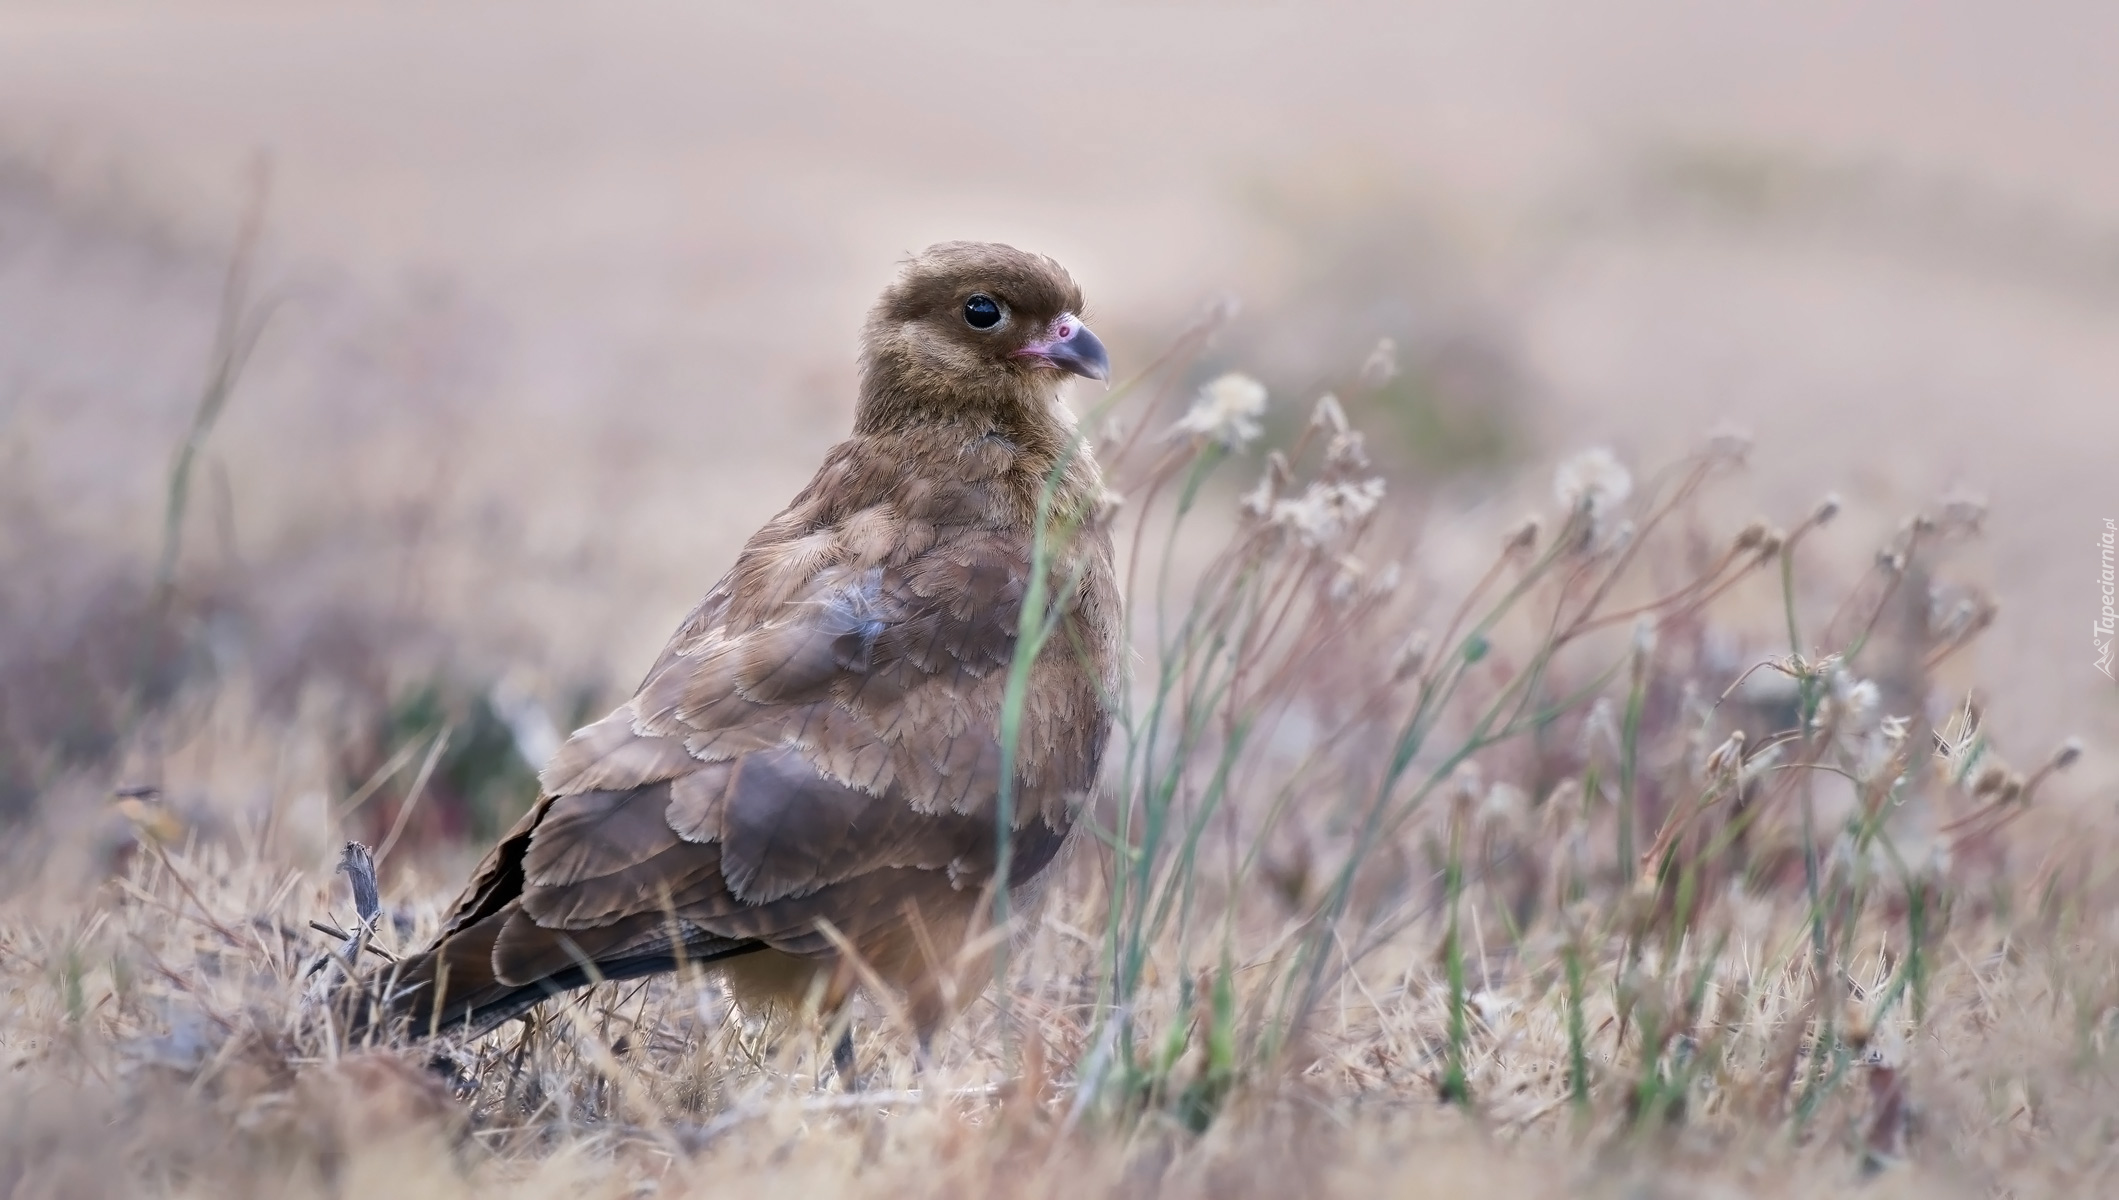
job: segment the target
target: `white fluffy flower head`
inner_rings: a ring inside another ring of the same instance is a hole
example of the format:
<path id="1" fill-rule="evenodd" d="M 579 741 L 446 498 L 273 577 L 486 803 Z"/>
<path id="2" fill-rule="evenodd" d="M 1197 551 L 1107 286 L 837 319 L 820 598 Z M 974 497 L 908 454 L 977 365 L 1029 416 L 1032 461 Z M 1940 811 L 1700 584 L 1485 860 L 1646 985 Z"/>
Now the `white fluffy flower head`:
<path id="1" fill-rule="evenodd" d="M 1223 375 L 1206 384 L 1183 417 L 1173 427 L 1173 431 L 1205 437 L 1232 451 L 1256 439 L 1262 431 L 1260 421 L 1268 399 L 1267 389 L 1256 379 L 1238 372 Z"/>
<path id="2" fill-rule="evenodd" d="M 1271 522 L 1290 531 L 1307 545 L 1321 547 L 1331 544 L 1372 514 L 1380 503 L 1385 489 L 1383 479 L 1373 478 L 1355 482 L 1312 482 L 1298 498 L 1277 500 L 1271 510 Z"/>
<path id="3" fill-rule="evenodd" d="M 1569 513 L 1585 510 L 1593 521 L 1607 516 L 1630 496 L 1632 488 L 1631 475 L 1608 448 L 1594 447 L 1576 454 L 1561 463 L 1555 472 L 1554 494 L 1561 506 Z"/>

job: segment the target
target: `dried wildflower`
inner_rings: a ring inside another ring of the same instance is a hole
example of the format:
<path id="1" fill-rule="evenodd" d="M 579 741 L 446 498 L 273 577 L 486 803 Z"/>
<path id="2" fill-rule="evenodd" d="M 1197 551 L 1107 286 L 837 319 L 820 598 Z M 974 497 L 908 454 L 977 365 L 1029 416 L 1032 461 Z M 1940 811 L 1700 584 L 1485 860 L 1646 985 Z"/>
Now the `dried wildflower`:
<path id="1" fill-rule="evenodd" d="M 1755 441 L 1750 432 L 1734 426 L 1724 425 L 1709 433 L 1705 449 L 1706 456 L 1713 462 L 1735 466 L 1740 466 L 1746 462 Z"/>
<path id="2" fill-rule="evenodd" d="M 1979 801 L 1987 800 L 1999 794 L 2008 779 L 2009 774 L 2006 768 L 1998 762 L 1988 762 L 1978 773 L 1972 783 L 1970 793 L 1973 799 Z"/>
<path id="3" fill-rule="evenodd" d="M 1333 394 L 1327 393 L 1318 398 L 1310 422 L 1312 428 L 1323 430 L 1329 436 L 1324 459 L 1328 471 L 1364 470 L 1369 465 L 1363 433 L 1352 428 L 1341 404 Z"/>
<path id="4" fill-rule="evenodd" d="M 1503 553 L 1509 555 L 1525 553 L 1535 547 L 1541 530 L 1541 524 L 1537 516 L 1533 515 L 1527 517 L 1514 528 L 1504 540 Z"/>
<path id="5" fill-rule="evenodd" d="M 1522 790 L 1507 782 L 1496 782 L 1479 803 L 1475 819 L 1481 827 L 1501 831 L 1512 831 L 1523 827 L 1529 811 L 1528 797 Z"/>
<path id="6" fill-rule="evenodd" d="M 1937 585 L 1930 588 L 1928 620 L 1930 633 L 1938 644 L 1953 644 L 1963 642 L 1982 631 L 1994 621 L 1999 605 L 1990 597 L 1969 588 L 1948 588 Z"/>
<path id="7" fill-rule="evenodd" d="M 1481 989 L 1471 994 L 1468 998 L 1471 1006 L 1481 1021 L 1489 1030 L 1498 1032 L 1506 1024 L 1517 1008 L 1516 1002 L 1487 989 Z"/>
<path id="8" fill-rule="evenodd" d="M 1327 587 L 1327 595 L 1333 604 L 1343 606 L 1356 598 L 1362 589 L 1362 584 L 1367 572 L 1365 564 L 1358 558 L 1352 555 L 1341 555 L 1335 560 L 1333 575 Z"/>
<path id="9" fill-rule="evenodd" d="M 2083 752 L 2083 745 L 2079 738 L 2069 737 L 2063 741 L 2051 761 L 2051 770 L 2065 770 L 2073 766 L 2080 758 Z"/>
<path id="10" fill-rule="evenodd" d="M 1366 453 L 1364 434 L 1357 430 L 1348 430 L 1333 435 L 1326 448 L 1325 463 L 1328 470 L 1340 472 L 1365 470 L 1371 463 Z"/>
<path id="11" fill-rule="evenodd" d="M 1828 523 L 1841 511 L 1842 503 L 1837 493 L 1828 493 L 1813 510 L 1806 523 L 1811 527 L 1819 527 Z"/>
<path id="12" fill-rule="evenodd" d="M 1431 646 L 1431 635 L 1425 630 L 1416 630 L 1399 650 L 1393 661 L 1392 678 L 1393 682 L 1403 682 L 1421 673 L 1426 665 Z"/>
<path id="13" fill-rule="evenodd" d="M 1982 534 L 1989 507 L 1986 497 L 1966 492 L 1954 492 L 1943 498 L 1939 509 L 1930 520 L 1935 530 L 1944 537 L 1975 537 Z"/>
<path id="14" fill-rule="evenodd" d="M 1844 767 L 1857 781 L 1868 783 L 1896 758 L 1904 743 L 1908 723 L 1905 718 L 1888 716 L 1881 711 L 1881 694 L 1875 682 L 1856 678 L 1850 672 L 1836 668 L 1829 673 L 1829 694 L 1819 703 L 1817 726 L 1829 730 Z"/>
<path id="15" fill-rule="evenodd" d="M 1379 340 L 1362 365 L 1359 376 L 1361 386 L 1372 390 L 1380 388 L 1392 380 L 1398 373 L 1397 347 L 1393 339 L 1386 337 Z"/>
<path id="16" fill-rule="evenodd" d="M 1996 803 L 2000 805 L 2012 804 L 2023 796 L 2025 789 L 2025 781 L 2022 776 L 2012 772 L 2006 775 L 1997 795 Z"/>
<path id="17" fill-rule="evenodd" d="M 1403 566 L 1399 561 L 1394 560 L 1385 564 L 1382 569 L 1376 572 L 1370 584 L 1371 593 L 1380 596 L 1396 592 L 1403 580 Z"/>
<path id="18" fill-rule="evenodd" d="M 1938 581 L 1930 585 L 1927 619 L 1929 631 L 1940 640 L 1948 640 L 1953 633 L 1969 625 L 1978 606 L 1969 594 L 1963 590 L 1947 587 Z"/>
<path id="19" fill-rule="evenodd" d="M 1334 394 L 1327 392 L 1320 396 L 1313 408 L 1310 424 L 1313 428 L 1321 429 L 1331 435 L 1347 433 L 1351 427 L 1342 406 Z"/>
<path id="20" fill-rule="evenodd" d="M 1732 731 L 1726 740 L 1716 747 L 1708 756 L 1703 765 L 1703 774 L 1710 781 L 1729 775 L 1736 775 L 1742 766 L 1746 736 L 1742 729 Z"/>
<path id="21" fill-rule="evenodd" d="M 1632 476 L 1610 450 L 1602 447 L 1595 447 L 1581 452 L 1562 462 L 1556 470 L 1554 481 L 1554 495 L 1564 510 L 1585 513 L 1593 522 L 1607 516 L 1630 496 L 1632 489 Z"/>
<path id="22" fill-rule="evenodd" d="M 1357 482 L 1312 482 L 1299 498 L 1275 501 L 1271 509 L 1271 521 L 1292 533 L 1310 547 L 1323 547 L 1333 543 L 1372 514 L 1379 505 L 1385 489 L 1383 479 L 1373 478 Z"/>
<path id="23" fill-rule="evenodd" d="M 1258 482 L 1241 500 L 1242 511 L 1252 518 L 1262 520 L 1269 518 L 1282 490 L 1291 479 L 1291 468 L 1285 455 L 1279 449 L 1269 453 L 1264 470 Z"/>
<path id="24" fill-rule="evenodd" d="M 1769 523 L 1762 518 L 1755 518 L 1738 533 L 1733 549 L 1739 553 L 1756 549 L 1765 542 L 1771 529 Z"/>
<path id="25" fill-rule="evenodd" d="M 1583 756 L 1591 761 L 1618 762 L 1621 745 L 1617 715 L 1609 696 L 1596 699 L 1584 721 L 1581 735 Z"/>
<path id="26" fill-rule="evenodd" d="M 1452 772 L 1449 785 L 1452 796 L 1459 806 L 1467 809 L 1485 795 L 1486 790 L 1482 770 L 1476 761 L 1467 760 L 1458 764 Z"/>
<path id="27" fill-rule="evenodd" d="M 1632 656 L 1637 674 L 1645 671 L 1646 665 L 1653 657 L 1658 639 L 1658 623 L 1652 615 L 1644 614 L 1636 619 L 1633 630 L 1632 643 Z"/>
<path id="28" fill-rule="evenodd" d="M 1845 671 L 1835 672 L 1832 678 L 1832 697 L 1839 702 L 1848 718 L 1859 724 L 1872 720 L 1880 702 L 1879 690 L 1873 681 L 1857 679 Z"/>
<path id="29" fill-rule="evenodd" d="M 1216 443 L 1229 450 L 1239 449 L 1257 438 L 1262 431 L 1260 420 L 1269 397 L 1264 385 L 1250 376 L 1232 371 L 1204 385 L 1188 411 L 1172 428 L 1171 432 L 1190 434 Z"/>
<path id="30" fill-rule="evenodd" d="M 1754 781 L 1776 768 L 1784 757 L 1785 743 L 1776 742 L 1768 745 L 1744 760 L 1737 774 L 1737 788 L 1748 788 Z"/>

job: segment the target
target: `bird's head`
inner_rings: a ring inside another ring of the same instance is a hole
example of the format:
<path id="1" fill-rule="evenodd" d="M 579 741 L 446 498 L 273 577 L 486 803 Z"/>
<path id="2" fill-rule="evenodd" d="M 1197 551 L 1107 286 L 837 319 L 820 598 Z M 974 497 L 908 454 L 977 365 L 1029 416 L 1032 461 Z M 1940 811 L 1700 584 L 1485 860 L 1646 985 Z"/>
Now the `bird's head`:
<path id="1" fill-rule="evenodd" d="M 1103 345 L 1080 319 L 1081 291 L 1064 269 L 1049 258 L 995 243 L 952 242 L 933 245 L 908 261 L 871 310 L 863 337 L 861 399 L 856 428 L 870 429 L 924 417 L 1041 415 L 1056 397 L 1058 383 L 1069 374 L 1107 381 L 1110 367 Z"/>

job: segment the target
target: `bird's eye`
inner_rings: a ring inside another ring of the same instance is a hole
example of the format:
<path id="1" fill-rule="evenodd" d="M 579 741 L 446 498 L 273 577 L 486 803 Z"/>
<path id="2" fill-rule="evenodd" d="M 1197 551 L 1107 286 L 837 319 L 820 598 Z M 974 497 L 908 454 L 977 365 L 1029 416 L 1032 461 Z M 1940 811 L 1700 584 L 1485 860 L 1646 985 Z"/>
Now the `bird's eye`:
<path id="1" fill-rule="evenodd" d="M 963 309 L 964 320 L 971 328 L 982 330 L 992 329 L 1001 322 L 1003 315 L 1001 304 L 985 294 L 974 294 L 965 301 Z"/>

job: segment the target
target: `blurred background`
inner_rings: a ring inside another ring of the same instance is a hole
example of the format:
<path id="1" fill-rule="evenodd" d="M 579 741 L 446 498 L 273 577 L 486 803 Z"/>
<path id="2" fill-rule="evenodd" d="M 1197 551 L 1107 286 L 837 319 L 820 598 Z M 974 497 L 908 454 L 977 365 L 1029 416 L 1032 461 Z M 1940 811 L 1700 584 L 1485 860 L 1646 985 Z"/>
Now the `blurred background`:
<path id="1" fill-rule="evenodd" d="M 1791 526 L 1828 490 L 1847 502 L 1829 541 L 1846 579 L 1906 514 L 1950 492 L 1989 498 L 1988 540 L 1956 567 L 2002 602 L 1975 663 L 2001 743 L 2033 761 L 2064 733 L 2119 746 L 2119 691 L 2093 667 L 2099 536 L 2119 505 L 2119 17 L 2110 4 L 1830 3 L 1087 4 L 24 3 L 0 8 L 0 812 L 25 813 L 43 796 L 96 813 L 113 783 L 308 796 L 320 847 L 335 804 L 446 725 L 425 832 L 483 833 L 528 797 L 524 755 L 626 689 L 747 535 L 789 498 L 850 419 L 857 324 L 900 256 L 940 238 L 1001 239 L 1056 255 L 1077 275 L 1121 373 L 1144 364 L 1222 296 L 1243 305 L 1200 367 L 1257 374 L 1289 423 L 1393 338 L 1403 373 L 1357 413 L 1430 578 L 1468 582 L 1525 507 L 1550 506 L 1550 463 L 1590 444 L 1652 469 L 1729 423 L 1756 434 L 1753 470 L 1726 503 Z M 170 767 L 197 722 L 240 719 L 323 731 L 299 743 L 260 734 L 251 760 Z M 2095 755 L 2068 783 L 2110 809 L 2110 755 Z"/>

